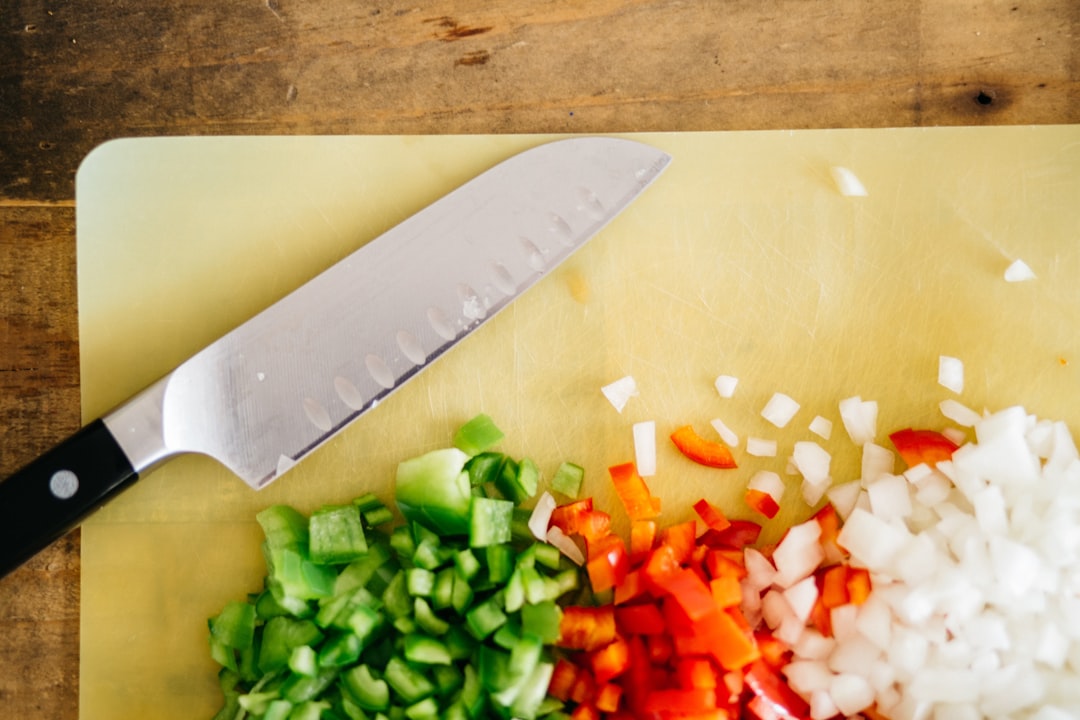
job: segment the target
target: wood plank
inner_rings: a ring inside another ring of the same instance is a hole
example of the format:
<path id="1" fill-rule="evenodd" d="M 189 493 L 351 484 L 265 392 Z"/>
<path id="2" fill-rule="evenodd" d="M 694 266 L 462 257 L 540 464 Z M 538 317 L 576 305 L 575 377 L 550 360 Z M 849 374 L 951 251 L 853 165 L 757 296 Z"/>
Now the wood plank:
<path id="1" fill-rule="evenodd" d="M 74 238 L 74 211 L 72 207 L 0 207 L 0 477 L 4 477 L 79 427 L 79 385 Z M 75 530 L 0 582 L 0 717 L 68 720 L 78 717 L 79 637 L 79 533 Z"/>
<path id="2" fill-rule="evenodd" d="M 797 0 L 705 3 L 601 0 L 584 3 L 489 2 L 474 0 L 417 5 L 401 1 L 375 4 L 281 0 L 242 4 L 179 0 L 160 7 L 75 0 L 60 9 L 23 6 L 10 42 L 0 46 L 0 94 L 9 110 L 0 116 L 0 136 L 11 140 L 0 151 L 0 197 L 70 199 L 74 169 L 93 145 L 117 136 L 168 134 L 579 132 L 1077 122 L 1080 118 L 1077 72 L 1080 6 L 1070 0 L 1024 3 L 910 2 L 906 1 L 807 3 Z"/>

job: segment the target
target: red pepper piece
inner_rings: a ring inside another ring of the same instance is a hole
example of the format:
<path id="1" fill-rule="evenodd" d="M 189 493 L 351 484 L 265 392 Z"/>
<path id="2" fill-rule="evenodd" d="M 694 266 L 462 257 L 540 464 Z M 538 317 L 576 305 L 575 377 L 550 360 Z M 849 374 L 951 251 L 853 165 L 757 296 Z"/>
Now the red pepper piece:
<path id="1" fill-rule="evenodd" d="M 731 526 L 730 522 L 719 509 L 709 503 L 706 499 L 702 498 L 693 505 L 693 508 L 708 528 L 720 532 L 724 531 Z"/>
<path id="2" fill-rule="evenodd" d="M 662 614 L 657 606 L 651 602 L 615 607 L 616 626 L 619 632 L 629 635 L 633 634 L 648 635 L 663 634 L 666 630 L 666 625 Z"/>
<path id="3" fill-rule="evenodd" d="M 748 488 L 745 493 L 745 502 L 752 509 L 770 519 L 774 518 L 779 511 L 779 506 L 775 499 L 769 494 L 759 490 Z"/>
<path id="4" fill-rule="evenodd" d="M 613 606 L 585 607 L 571 606 L 564 609 L 560 625 L 560 637 L 557 645 L 566 648 L 590 651 L 608 644 L 615 638 L 616 630 Z"/>
<path id="5" fill-rule="evenodd" d="M 691 425 L 687 425 L 677 429 L 670 437 L 673 442 L 682 454 L 694 462 L 705 466 L 724 469 L 736 468 L 737 464 L 729 448 L 722 443 L 709 441 L 699 436 Z"/>
<path id="6" fill-rule="evenodd" d="M 847 582 L 846 584 L 849 600 L 852 604 L 859 605 L 863 604 L 870 594 L 871 588 L 871 582 L 869 572 L 866 568 L 860 568 L 848 567 L 847 572 Z"/>
<path id="7" fill-rule="evenodd" d="M 644 520 L 656 517 L 659 513 L 658 503 L 653 503 L 654 499 L 645 482 L 638 473 L 633 462 L 609 467 L 609 473 L 616 491 L 627 513 L 631 520 Z"/>
<path id="8" fill-rule="evenodd" d="M 710 582 L 710 588 L 716 607 L 721 608 L 736 607 L 740 605 L 742 601 L 742 586 L 737 577 L 729 576 L 714 577 Z"/>
<path id="9" fill-rule="evenodd" d="M 598 685 L 602 685 L 624 673 L 629 666 L 630 656 L 629 646 L 626 640 L 621 636 L 617 636 L 612 642 L 590 654 L 589 659 L 594 679 Z"/>
<path id="10" fill-rule="evenodd" d="M 680 607 L 691 622 L 696 622 L 708 614 L 716 612 L 717 608 L 710 589 L 692 569 L 681 569 L 673 573 L 665 583 L 665 588 L 669 595 Z"/>
<path id="11" fill-rule="evenodd" d="M 717 708 L 715 689 L 682 689 L 672 688 L 654 690 L 647 695 L 642 710 L 646 713 L 671 713 L 680 715 L 706 713 Z"/>
<path id="12" fill-rule="evenodd" d="M 696 524 L 692 520 L 667 527 L 660 532 L 659 541 L 660 545 L 671 548 L 675 561 L 680 564 L 687 563 L 691 558 L 695 548 Z"/>
<path id="13" fill-rule="evenodd" d="M 730 521 L 730 527 L 723 531 L 719 532 L 712 530 L 707 530 L 698 538 L 698 542 L 713 547 L 727 547 L 741 550 L 746 546 L 755 544 L 758 540 L 762 529 L 760 524 L 751 521 L 735 519 Z"/>
<path id="14" fill-rule="evenodd" d="M 657 532 L 657 523 L 653 520 L 636 520 L 631 522 L 630 539 L 630 552 L 632 557 L 640 559 L 644 557 L 653 547 L 656 540 Z"/>
<path id="15" fill-rule="evenodd" d="M 561 658 L 556 661 L 548 687 L 548 694 L 565 702 L 570 699 L 580 671 L 576 665 L 565 658 Z"/>
<path id="16" fill-rule="evenodd" d="M 824 570 L 822 575 L 820 595 L 823 606 L 828 610 L 849 603 L 847 566 L 842 565 L 834 565 Z"/>
<path id="17" fill-rule="evenodd" d="M 623 693 L 622 687 L 616 683 L 610 682 L 600 687 L 597 691 L 595 704 L 597 709 L 606 713 L 613 713 L 617 711 L 619 703 Z"/>
<path id="18" fill-rule="evenodd" d="M 593 511 L 593 502 L 591 497 L 558 506 L 551 512 L 550 524 L 560 528 L 565 534 L 580 534 L 583 514 Z"/>
<path id="19" fill-rule="evenodd" d="M 642 570 L 639 568 L 628 572 L 621 583 L 615 586 L 613 602 L 618 606 L 631 601 L 640 597 L 647 593 L 647 584 Z"/>
<path id="20" fill-rule="evenodd" d="M 924 463 L 931 466 L 935 466 L 937 462 L 951 459 L 953 453 L 958 449 L 958 445 L 939 432 L 930 430 L 917 430 L 909 428 L 892 433 L 889 437 L 897 451 L 909 467 Z"/>
<path id="21" fill-rule="evenodd" d="M 720 685 L 715 666 L 708 657 L 684 657 L 676 661 L 675 676 L 677 683 L 682 687 L 688 689 L 715 689 Z"/>
<path id="22" fill-rule="evenodd" d="M 764 720 L 768 718 L 779 718 L 783 720 L 802 720 L 809 717 L 809 705 L 791 689 L 776 669 L 770 667 L 763 661 L 759 660 L 752 663 L 744 675 L 745 681 L 755 696 L 756 705 L 752 704 L 749 709 Z M 761 712 L 768 713 L 761 716 Z"/>

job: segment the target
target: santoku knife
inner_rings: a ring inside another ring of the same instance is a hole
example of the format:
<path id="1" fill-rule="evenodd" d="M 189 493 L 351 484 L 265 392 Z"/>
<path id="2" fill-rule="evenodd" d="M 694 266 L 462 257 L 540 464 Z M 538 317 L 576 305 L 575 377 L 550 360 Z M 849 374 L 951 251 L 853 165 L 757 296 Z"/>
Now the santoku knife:
<path id="1" fill-rule="evenodd" d="M 570 255 L 633 201 L 668 166 L 670 156 L 645 144 L 619 138 L 587 137 L 549 142 L 505 160 L 372 241 L 190 358 L 162 379 L 0 483 L 0 576 L 7 574 L 160 463 L 179 453 L 202 453 L 217 459 L 255 489 L 262 488 L 459 342 Z"/>

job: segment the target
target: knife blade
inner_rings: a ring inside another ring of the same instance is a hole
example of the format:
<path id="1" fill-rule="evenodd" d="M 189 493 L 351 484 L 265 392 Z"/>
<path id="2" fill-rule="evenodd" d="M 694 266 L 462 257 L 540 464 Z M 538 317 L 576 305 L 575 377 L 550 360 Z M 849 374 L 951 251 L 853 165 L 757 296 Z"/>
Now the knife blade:
<path id="1" fill-rule="evenodd" d="M 0 484 L 0 577 L 6 575 L 160 464 L 177 455 L 197 452 L 215 458 L 254 489 L 265 487 L 354 420 L 376 406 L 550 272 L 629 205 L 668 166 L 671 156 L 651 146 L 622 138 L 580 137 L 548 142 L 503 161 L 368 243 L 190 358 L 130 400 L 86 426 Z"/>

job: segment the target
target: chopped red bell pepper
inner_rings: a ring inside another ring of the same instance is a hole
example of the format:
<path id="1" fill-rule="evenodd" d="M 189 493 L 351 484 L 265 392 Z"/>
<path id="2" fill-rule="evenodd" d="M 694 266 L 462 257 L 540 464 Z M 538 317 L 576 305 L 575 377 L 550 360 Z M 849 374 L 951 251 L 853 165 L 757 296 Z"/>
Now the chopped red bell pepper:
<path id="1" fill-rule="evenodd" d="M 663 546 L 670 547 L 676 562 L 682 564 L 689 561 L 695 549 L 696 524 L 692 520 L 664 528 L 660 533 L 658 542 Z"/>
<path id="2" fill-rule="evenodd" d="M 779 511 L 779 506 L 775 499 L 768 493 L 756 489 L 748 488 L 745 493 L 745 502 L 752 509 L 770 519 L 774 518 Z"/>
<path id="3" fill-rule="evenodd" d="M 630 551 L 632 558 L 641 559 L 653 548 L 657 535 L 657 525 L 655 521 L 651 520 L 636 520 L 631 522 L 630 539 Z"/>
<path id="4" fill-rule="evenodd" d="M 577 606 L 570 606 L 564 609 L 560 625 L 560 637 L 557 644 L 561 647 L 589 651 L 594 650 L 607 644 L 614 640 L 616 633 L 614 606 L 583 607 Z"/>
<path id="5" fill-rule="evenodd" d="M 693 508 L 708 528 L 716 531 L 721 532 L 731 527 L 731 523 L 720 510 L 703 498 L 694 503 Z"/>
<path id="6" fill-rule="evenodd" d="M 763 661 L 759 660 L 752 663 L 744 675 L 745 681 L 755 696 L 756 706 L 749 708 L 764 720 L 768 718 L 779 718 L 783 720 L 802 720 L 809 717 L 809 705 L 795 691 L 790 688 L 777 669 L 771 667 Z M 768 713 L 761 716 L 761 712 Z"/>
<path id="7" fill-rule="evenodd" d="M 662 614 L 657 606 L 651 602 L 631 605 L 619 606 L 615 608 L 616 627 L 622 633 L 629 635 L 633 634 L 648 635 L 664 634 L 667 628 Z"/>
<path id="8" fill-rule="evenodd" d="M 712 547 L 727 547 L 741 550 L 746 546 L 755 544 L 758 540 L 762 529 L 760 525 L 751 521 L 736 519 L 731 521 L 730 527 L 722 531 L 706 530 L 698 539 L 699 543 Z"/>
<path id="9" fill-rule="evenodd" d="M 621 635 L 616 635 L 615 640 L 603 647 L 590 653 L 589 660 L 594 679 L 597 684 L 602 685 L 624 673 L 629 666 L 630 658 L 629 644 Z"/>
<path id="10" fill-rule="evenodd" d="M 646 520 L 656 517 L 659 513 L 659 500 L 652 496 L 644 480 L 639 474 L 634 463 L 624 463 L 609 468 L 609 473 L 616 491 L 627 513 L 631 520 Z"/>
<path id="11" fill-rule="evenodd" d="M 917 430 L 909 428 L 892 433 L 889 437 L 897 451 L 910 468 L 923 462 L 933 467 L 938 462 L 950 459 L 959 446 L 940 432 L 929 430 Z"/>
<path id="12" fill-rule="evenodd" d="M 726 469 L 736 468 L 737 464 L 730 449 L 722 443 L 709 441 L 699 436 L 692 426 L 687 425 L 677 429 L 670 437 L 673 442 L 682 454 L 696 463 L 710 467 Z"/>
<path id="13" fill-rule="evenodd" d="M 717 708 L 715 689 L 691 689 L 669 688 L 654 690 L 647 694 L 642 710 L 647 713 L 662 713 L 675 714 L 680 717 L 689 714 L 695 714 L 706 713 Z"/>

